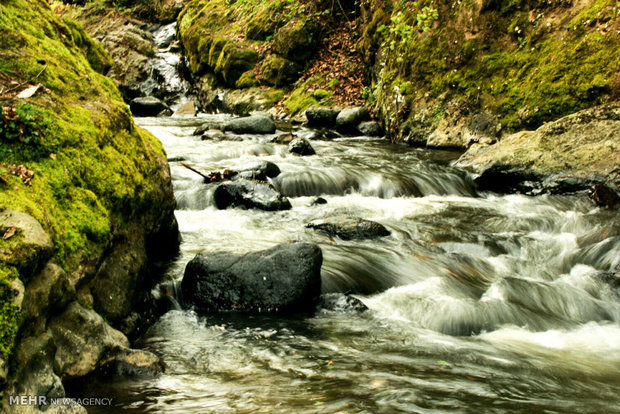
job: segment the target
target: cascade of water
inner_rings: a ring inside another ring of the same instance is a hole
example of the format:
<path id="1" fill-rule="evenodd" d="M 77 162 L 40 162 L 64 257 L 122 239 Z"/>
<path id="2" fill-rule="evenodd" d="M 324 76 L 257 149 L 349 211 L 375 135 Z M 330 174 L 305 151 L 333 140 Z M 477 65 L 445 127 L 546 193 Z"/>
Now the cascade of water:
<path id="1" fill-rule="evenodd" d="M 191 135 L 194 126 L 214 116 L 199 118 L 141 119 L 139 123 L 161 139 L 171 158 L 182 158 L 199 170 L 241 169 L 264 159 L 276 163 L 283 172 L 272 183 L 290 198 L 293 210 L 276 212 L 239 209 L 217 210 L 211 200 L 214 184 L 204 184 L 202 178 L 173 161 L 170 165 L 179 206 L 177 216 L 183 236 L 182 254 L 167 276 L 178 281 L 186 264 L 197 252 L 222 250 L 244 253 L 295 239 L 320 244 L 324 254 L 323 291 L 341 306 L 320 308 L 313 316 L 212 315 L 200 318 L 190 311 L 171 310 L 149 332 L 142 345 L 161 355 L 169 366 L 165 375 L 153 381 L 136 381 L 114 391 L 120 406 L 142 411 L 172 410 L 181 412 L 226 411 L 313 411 L 318 407 L 325 412 L 520 411 L 588 412 L 620 406 L 620 291 L 616 282 L 620 258 L 620 223 L 617 212 L 595 208 L 586 197 L 477 194 L 465 174 L 447 165 L 457 154 L 404 148 L 368 138 L 312 142 L 318 156 L 294 157 L 285 147 L 269 142 L 273 136 L 243 136 L 241 141 L 207 142 Z M 310 221 L 334 215 L 347 215 L 380 222 L 392 235 L 374 240 L 350 241 L 330 238 L 305 227 Z M 369 310 L 358 313 L 341 295 L 352 292 Z M 310 205 L 316 195 L 324 197 L 328 204 Z"/>
<path id="2" fill-rule="evenodd" d="M 143 96 L 155 96 L 167 102 L 171 107 L 175 108 L 190 99 L 191 95 L 187 93 L 193 89 L 190 83 L 183 75 L 183 59 L 180 51 L 172 47 L 176 34 L 176 22 L 157 28 L 153 33 L 155 45 L 158 50 L 150 63 L 150 75 L 142 84 L 139 89 Z"/>

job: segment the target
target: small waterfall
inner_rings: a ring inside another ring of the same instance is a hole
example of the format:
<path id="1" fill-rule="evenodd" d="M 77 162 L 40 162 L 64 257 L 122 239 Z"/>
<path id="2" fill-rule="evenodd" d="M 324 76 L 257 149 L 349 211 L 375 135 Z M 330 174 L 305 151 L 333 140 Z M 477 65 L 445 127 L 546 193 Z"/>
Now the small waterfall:
<path id="1" fill-rule="evenodd" d="M 140 91 L 143 96 L 155 96 L 164 101 L 172 107 L 176 107 L 192 98 L 187 92 L 193 90 L 192 84 L 184 77 L 187 72 L 184 68 L 184 59 L 181 53 L 179 44 L 175 41 L 176 37 L 176 29 L 177 27 L 176 22 L 158 28 L 152 32 L 157 51 L 151 62 L 150 77 L 139 87 Z"/>

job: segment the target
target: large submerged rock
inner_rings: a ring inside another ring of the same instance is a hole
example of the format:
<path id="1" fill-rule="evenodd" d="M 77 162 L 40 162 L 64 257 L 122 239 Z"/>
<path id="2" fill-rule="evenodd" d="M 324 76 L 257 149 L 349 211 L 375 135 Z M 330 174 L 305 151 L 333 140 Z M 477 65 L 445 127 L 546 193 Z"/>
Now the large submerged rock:
<path id="1" fill-rule="evenodd" d="M 355 217 L 343 216 L 336 216 L 319 220 L 315 220 L 306 226 L 321 232 L 331 237 L 338 237 L 343 240 L 354 240 L 373 239 L 387 236 L 391 234 L 389 230 L 379 223 Z"/>
<path id="2" fill-rule="evenodd" d="M 228 182 L 218 185 L 214 193 L 214 201 L 218 209 L 225 209 L 229 207 L 239 207 L 254 208 L 267 211 L 287 210 L 292 208 L 288 199 L 276 191 L 271 185 L 259 182 L 254 182 L 243 180 L 242 181 Z"/>
<path id="3" fill-rule="evenodd" d="M 293 312 L 310 310 L 315 304 L 321 292 L 321 280 L 320 271 L 322 263 L 322 251 L 317 245 L 306 243 L 293 243 L 279 245 L 269 249 L 242 255 L 224 252 L 208 253 L 200 253 L 187 264 L 181 286 L 184 303 L 203 311 Z"/>

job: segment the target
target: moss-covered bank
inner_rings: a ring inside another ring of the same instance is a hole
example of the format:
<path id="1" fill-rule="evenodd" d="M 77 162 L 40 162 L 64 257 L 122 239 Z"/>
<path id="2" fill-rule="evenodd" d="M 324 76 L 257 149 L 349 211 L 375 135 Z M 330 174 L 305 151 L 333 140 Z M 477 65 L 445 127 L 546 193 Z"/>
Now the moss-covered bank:
<path id="1" fill-rule="evenodd" d="M 147 294 L 140 290 L 153 284 L 145 259 L 157 248 L 175 245 L 176 233 L 173 212 L 175 205 L 164 151 L 156 138 L 135 126 L 130 113 L 113 82 L 101 74 L 110 64 L 110 59 L 101 48 L 86 35 L 78 23 L 58 19 L 45 0 L 2 0 L 0 10 L 0 95 L 4 109 L 3 120 L 11 118 L 20 134 L 7 134 L 6 128 L 0 134 L 0 209 L 16 210 L 34 217 L 51 237 L 54 251 L 41 256 L 24 241 L 23 234 L 0 223 L 0 355 L 5 358 L 10 354 L 19 327 L 19 307 L 11 302 L 14 292 L 10 285 L 18 277 L 26 287 L 49 259 L 67 272 L 70 283 L 82 303 L 99 311 L 117 326 Z M 109 270 L 111 258 L 121 256 L 120 251 L 128 251 L 135 259 L 135 264 L 124 270 L 113 272 Z M 41 84 L 35 96 L 19 100 L 15 95 L 31 84 Z M 21 166 L 35 174 L 28 183 L 14 166 Z M 122 309 L 115 313 L 109 309 L 109 301 L 122 304 Z M 118 285 L 108 289 L 105 284 L 115 277 Z M 10 110 L 17 107 L 22 112 L 16 118 Z"/>
<path id="2" fill-rule="evenodd" d="M 178 20 L 179 37 L 185 48 L 190 69 L 196 77 L 200 78 L 201 99 L 204 107 L 212 107 L 217 89 L 244 89 L 244 93 L 235 92 L 235 96 L 244 95 L 246 102 L 240 106 L 224 102 L 223 109 L 234 108 L 238 112 L 272 108 L 286 93 L 284 107 L 294 114 L 306 108 L 311 104 L 334 104 L 328 99 L 333 93 L 313 93 L 317 89 L 337 89 L 337 82 L 330 85 L 319 85 L 318 78 L 300 79 L 316 57 L 316 52 L 328 28 L 341 25 L 345 20 L 343 12 L 349 14 L 355 7 L 355 1 L 341 1 L 339 6 L 330 1 L 310 0 L 296 2 L 275 0 L 255 1 L 191 0 L 180 14 Z"/>
<path id="3" fill-rule="evenodd" d="M 393 120 L 391 131 L 399 138 L 422 143 L 439 124 L 442 118 L 451 117 L 451 108 L 458 107 L 460 117 L 486 111 L 498 117 L 504 130 L 534 129 L 546 122 L 574 112 L 618 98 L 620 87 L 619 6 L 614 0 L 590 0 L 581 2 L 518 0 L 504 2 L 487 0 L 397 2 L 381 0 L 363 1 L 360 50 L 364 57 L 372 83 L 370 90 L 371 101 L 387 119 Z M 395 86 L 405 101 L 397 108 Z M 467 146 L 471 144 L 454 139 L 455 146 Z"/>

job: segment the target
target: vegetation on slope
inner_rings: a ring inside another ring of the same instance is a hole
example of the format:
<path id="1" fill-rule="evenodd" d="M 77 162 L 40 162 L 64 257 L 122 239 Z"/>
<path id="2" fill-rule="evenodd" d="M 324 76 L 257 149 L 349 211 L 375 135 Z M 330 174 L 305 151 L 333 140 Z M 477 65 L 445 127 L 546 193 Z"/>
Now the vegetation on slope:
<path id="1" fill-rule="evenodd" d="M 419 110 L 430 107 L 436 115 L 425 121 L 432 127 L 442 118 L 447 101 L 459 101 L 474 110 L 487 110 L 498 115 L 503 126 L 508 129 L 535 128 L 543 123 L 617 97 L 620 89 L 620 56 L 618 24 L 620 9 L 614 0 L 592 0 L 575 4 L 565 1 L 512 0 L 507 2 L 466 0 L 457 2 L 444 0 L 396 1 L 373 0 L 364 2 L 364 24 L 360 49 L 373 79 L 371 99 L 386 113 L 407 121 L 406 128 L 419 121 Z M 396 85 L 406 102 L 397 116 L 392 104 Z"/>
<path id="2" fill-rule="evenodd" d="M 162 180 L 161 166 L 165 159 L 161 144 L 150 134 L 135 127 L 128 109 L 112 82 L 101 74 L 110 64 L 110 60 L 103 50 L 86 35 L 79 24 L 69 21 L 59 21 L 45 0 L 3 0 L 0 10 L 0 93 L 2 107 L 0 141 L 0 210 L 8 208 L 27 213 L 36 219 L 51 236 L 54 244 L 53 258 L 77 280 L 95 266 L 112 243 L 115 233 L 127 223 L 149 211 Z M 24 257 L 17 255 L 23 237 L 18 233 L 12 235 L 0 224 L 0 275 L 0 297 L 4 306 L 0 310 L 0 356 L 9 354 L 17 329 L 18 314 L 10 299 L 13 293 L 9 283 L 17 276 L 25 282 L 37 271 L 37 266 L 23 267 Z M 41 84 L 39 91 L 29 99 L 17 99 L 16 94 L 31 84 Z"/>
<path id="3" fill-rule="evenodd" d="M 327 106 L 350 101 L 347 97 L 352 91 L 351 85 L 355 84 L 355 95 L 361 98 L 361 61 L 356 55 L 348 20 L 353 18 L 357 2 L 349 1 L 336 2 L 315 0 L 296 1 L 288 0 L 269 0 L 265 1 L 247 0 L 232 1 L 220 0 L 191 0 L 178 17 L 180 38 L 185 46 L 190 68 L 195 75 L 207 79 L 210 86 L 233 88 L 283 88 L 288 91 L 283 103 L 292 115 L 316 103 Z M 342 56 L 342 65 L 330 66 L 328 60 L 334 53 Z"/>

